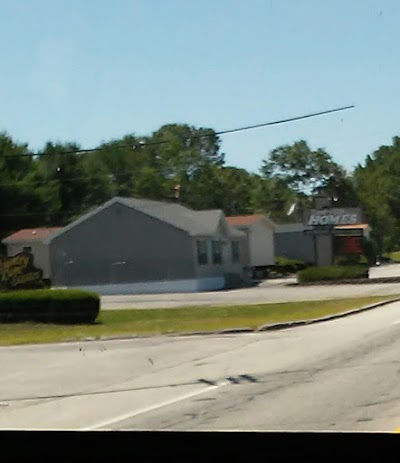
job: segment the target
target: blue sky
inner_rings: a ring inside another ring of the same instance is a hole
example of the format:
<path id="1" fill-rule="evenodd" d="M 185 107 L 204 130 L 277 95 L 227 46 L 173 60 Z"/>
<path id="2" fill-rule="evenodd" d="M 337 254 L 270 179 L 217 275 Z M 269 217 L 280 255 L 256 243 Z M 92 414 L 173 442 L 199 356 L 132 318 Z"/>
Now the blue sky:
<path id="1" fill-rule="evenodd" d="M 85 148 L 131 133 L 147 135 L 167 123 L 183 123 L 223 130 L 354 104 L 353 110 L 298 122 L 222 136 L 222 147 L 228 164 L 256 172 L 269 151 L 278 146 L 304 138 L 312 148 L 323 147 L 340 163 L 350 169 L 381 145 L 390 144 L 393 136 L 399 135 L 400 107 L 399 77 L 400 63 L 398 59 L 400 4 L 397 0 L 300 0 L 129 0 L 0 0 L 0 36 L 2 65 L 0 75 L 0 131 L 7 131 L 17 142 L 26 142 L 36 152 L 48 141 L 75 141 Z"/>

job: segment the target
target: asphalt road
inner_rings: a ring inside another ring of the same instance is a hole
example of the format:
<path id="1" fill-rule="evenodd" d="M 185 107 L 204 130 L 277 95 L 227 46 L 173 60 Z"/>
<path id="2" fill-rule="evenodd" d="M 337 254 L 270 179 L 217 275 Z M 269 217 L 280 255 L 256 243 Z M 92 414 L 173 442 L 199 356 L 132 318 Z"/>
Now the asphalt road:
<path id="1" fill-rule="evenodd" d="M 111 295 L 101 297 L 101 310 L 107 310 L 137 308 L 170 308 L 186 306 L 234 305 L 297 301 L 306 300 L 320 300 L 355 297 L 362 297 L 380 295 L 391 295 L 400 294 L 400 283 L 392 283 L 353 285 L 348 284 L 344 285 L 298 286 L 287 286 L 280 282 L 266 282 L 257 287 L 221 291 L 189 293 L 157 294 Z"/>
<path id="2" fill-rule="evenodd" d="M 252 334 L 188 337 L 165 337 L 99 342 L 71 343 L 0 348 L 0 429 L 152 429 L 255 430 L 392 431 L 400 426 L 400 303 L 393 303 L 377 309 L 329 322 L 277 331 Z"/>
<path id="3" fill-rule="evenodd" d="M 101 310 L 137 308 L 169 308 L 187 306 L 256 304 L 272 302 L 286 302 L 300 300 L 321 300 L 350 297 L 400 294 L 400 283 L 386 283 L 362 285 L 328 285 L 301 287 L 295 286 L 290 286 L 286 284 L 296 282 L 296 278 L 277 280 L 266 280 L 256 287 L 222 291 L 183 293 L 118 295 L 101 296 Z M 370 274 L 371 278 L 400 276 L 400 264 L 394 264 L 370 268 Z"/>

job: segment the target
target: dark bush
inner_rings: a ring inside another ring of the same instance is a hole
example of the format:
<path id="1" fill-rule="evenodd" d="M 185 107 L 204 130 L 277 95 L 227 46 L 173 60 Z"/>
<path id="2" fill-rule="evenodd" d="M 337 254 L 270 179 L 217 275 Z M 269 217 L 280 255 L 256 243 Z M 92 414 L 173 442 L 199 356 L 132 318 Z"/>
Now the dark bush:
<path id="1" fill-rule="evenodd" d="M 96 293 L 78 290 L 61 290 L 39 289 L 37 290 L 28 290 L 12 291 L 0 293 L 0 322 L 20 322 L 29 321 L 47 323 L 93 323 L 96 319 L 100 310 L 100 298 Z"/>
<path id="2" fill-rule="evenodd" d="M 342 280 L 353 279 L 368 278 L 369 274 L 369 270 L 368 266 L 359 265 L 357 266 L 345 266 L 337 266 L 315 267 L 311 267 L 298 272 L 297 276 L 299 284 L 300 283 L 333 280 Z"/>
<path id="3" fill-rule="evenodd" d="M 367 260 L 369 265 L 374 265 L 376 262 L 378 253 L 376 244 L 371 240 L 369 240 L 364 237 L 363 238 L 363 247 L 364 255 Z"/>
<path id="4" fill-rule="evenodd" d="M 356 266 L 362 263 L 362 262 L 366 263 L 365 259 L 363 255 L 353 254 L 355 255 L 340 255 L 335 257 L 334 261 L 334 265 L 337 266 Z"/>
<path id="5" fill-rule="evenodd" d="M 274 272 L 284 275 L 296 273 L 301 270 L 305 269 L 308 265 L 304 262 L 300 260 L 296 259 L 291 259 L 284 257 L 278 256 L 275 260 Z"/>

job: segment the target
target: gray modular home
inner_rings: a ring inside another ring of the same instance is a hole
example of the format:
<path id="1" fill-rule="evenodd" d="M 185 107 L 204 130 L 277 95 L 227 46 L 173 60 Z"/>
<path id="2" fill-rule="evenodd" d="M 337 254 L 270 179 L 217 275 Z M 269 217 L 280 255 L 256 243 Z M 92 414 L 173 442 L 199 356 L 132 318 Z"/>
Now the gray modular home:
<path id="1" fill-rule="evenodd" d="M 178 204 L 141 199 L 116 197 L 53 234 L 43 241 L 49 247 L 50 270 L 52 285 L 58 287 L 87 288 L 103 294 L 114 294 L 199 291 L 223 289 L 228 281 L 238 281 L 246 278 L 248 263 L 246 240 L 245 234 L 229 226 L 221 210 L 195 211 Z"/>
<path id="2" fill-rule="evenodd" d="M 277 225 L 275 231 L 275 254 L 276 256 L 302 260 L 307 263 L 316 263 L 316 250 L 315 237 L 306 233 L 307 227 L 302 223 L 293 223 L 291 224 L 285 224 Z"/>

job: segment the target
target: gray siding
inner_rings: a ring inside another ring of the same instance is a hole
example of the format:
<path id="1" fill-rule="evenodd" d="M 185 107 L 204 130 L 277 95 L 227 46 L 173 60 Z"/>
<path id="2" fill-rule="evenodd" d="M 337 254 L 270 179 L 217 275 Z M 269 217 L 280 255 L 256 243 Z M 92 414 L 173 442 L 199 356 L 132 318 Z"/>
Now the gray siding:
<path id="1" fill-rule="evenodd" d="M 208 236 L 198 237 L 194 238 L 194 257 L 196 265 L 196 274 L 198 278 L 222 277 L 228 274 L 236 274 L 242 276 L 244 273 L 244 268 L 248 265 L 247 242 L 246 237 L 235 237 L 229 236 L 225 223 L 220 223 L 216 235 L 212 237 Z M 197 239 L 206 241 L 207 247 L 208 263 L 205 265 L 199 265 L 197 258 Z M 221 241 L 222 253 L 222 260 L 221 264 L 213 264 L 212 247 L 212 240 Z M 233 262 L 232 260 L 231 245 L 232 241 L 239 241 L 239 262 Z"/>
<path id="2" fill-rule="evenodd" d="M 329 235 L 319 235 L 315 237 L 316 241 L 316 245 L 317 265 L 320 266 L 328 266 L 333 264 L 333 237 Z"/>
<path id="3" fill-rule="evenodd" d="M 305 233 L 302 231 L 293 231 L 295 232 L 275 233 L 275 255 L 278 256 L 295 259 L 299 259 L 307 263 L 315 263 L 315 248 L 313 236 Z"/>
<path id="4" fill-rule="evenodd" d="M 50 244 L 52 279 L 54 285 L 93 285 L 188 279 L 196 277 L 193 252 L 193 240 L 187 233 L 126 206 L 116 203 L 106 208 L 52 240 Z"/>
<path id="5" fill-rule="evenodd" d="M 201 278 L 206 278 L 213 277 L 224 276 L 225 272 L 225 266 L 226 258 L 224 250 L 225 245 L 222 245 L 222 264 L 213 264 L 212 251 L 212 247 L 211 242 L 214 240 L 218 241 L 224 238 L 221 236 L 216 236 L 212 238 L 208 236 L 209 237 L 198 237 L 193 239 L 194 247 L 194 257 L 196 264 L 196 277 Z M 207 264 L 203 265 L 198 264 L 197 257 L 197 239 L 206 241 L 207 245 L 207 252 L 208 260 Z"/>

